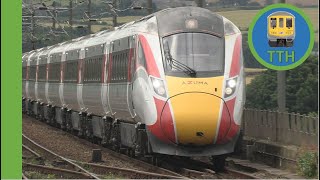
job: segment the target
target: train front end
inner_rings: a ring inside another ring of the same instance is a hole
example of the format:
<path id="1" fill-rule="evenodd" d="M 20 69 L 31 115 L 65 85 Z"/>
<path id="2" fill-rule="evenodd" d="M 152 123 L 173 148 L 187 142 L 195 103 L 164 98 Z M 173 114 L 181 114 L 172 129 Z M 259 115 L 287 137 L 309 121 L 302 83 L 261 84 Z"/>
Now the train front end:
<path id="1" fill-rule="evenodd" d="M 242 37 L 238 28 L 228 20 L 205 9 L 193 7 L 182 7 L 156 14 L 160 48 L 161 53 L 162 67 L 155 63 L 158 59 L 154 55 L 153 60 L 144 46 L 148 67 L 149 82 L 154 96 L 147 101 L 155 108 L 148 106 L 143 107 L 146 113 L 153 113 L 145 119 L 147 132 L 152 151 L 156 153 L 183 156 L 212 156 L 221 155 L 233 152 L 239 134 L 244 100 L 244 74 L 242 52 Z M 143 45 L 144 40 L 141 36 L 140 41 Z M 155 109 L 150 111 L 146 108 Z"/>

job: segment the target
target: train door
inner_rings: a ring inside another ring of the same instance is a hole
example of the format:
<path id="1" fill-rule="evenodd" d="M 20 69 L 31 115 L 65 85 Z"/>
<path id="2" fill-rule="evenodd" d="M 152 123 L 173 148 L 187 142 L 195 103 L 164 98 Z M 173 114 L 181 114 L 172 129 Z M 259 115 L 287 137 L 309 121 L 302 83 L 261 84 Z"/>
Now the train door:
<path id="1" fill-rule="evenodd" d="M 110 56 L 109 63 L 109 74 L 108 78 L 109 84 L 109 101 L 111 113 L 118 119 L 127 119 L 127 120 L 131 119 L 131 115 L 128 106 L 128 89 L 130 85 L 128 69 L 129 69 L 129 61 L 130 47 L 131 37 L 126 37 L 110 42 L 110 48 L 109 52 Z"/>
<path id="2" fill-rule="evenodd" d="M 77 86 L 77 98 L 80 111 L 85 111 L 85 108 L 82 96 L 83 86 L 83 79 L 84 63 L 85 53 L 85 49 L 80 49 L 79 56 L 78 65 L 78 69 Z"/>
<path id="3" fill-rule="evenodd" d="M 102 103 L 105 114 L 108 115 L 110 112 L 109 98 L 108 94 L 109 94 L 108 78 L 110 57 L 110 44 L 108 44 L 106 43 L 104 47 L 105 47 L 104 52 L 104 59 L 103 66 L 104 68 L 103 73 L 103 77 L 101 95 Z"/>

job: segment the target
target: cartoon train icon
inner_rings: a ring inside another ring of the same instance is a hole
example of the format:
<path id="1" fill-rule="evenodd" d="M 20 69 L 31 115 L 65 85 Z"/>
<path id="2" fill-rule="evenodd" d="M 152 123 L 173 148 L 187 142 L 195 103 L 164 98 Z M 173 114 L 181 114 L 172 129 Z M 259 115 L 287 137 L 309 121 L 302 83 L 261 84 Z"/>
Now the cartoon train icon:
<path id="1" fill-rule="evenodd" d="M 279 12 L 275 12 L 268 16 L 268 34 L 267 32 L 268 42 L 270 47 L 292 47 L 294 42 L 295 36 L 295 16 L 290 13 L 283 11 L 277 11 Z"/>

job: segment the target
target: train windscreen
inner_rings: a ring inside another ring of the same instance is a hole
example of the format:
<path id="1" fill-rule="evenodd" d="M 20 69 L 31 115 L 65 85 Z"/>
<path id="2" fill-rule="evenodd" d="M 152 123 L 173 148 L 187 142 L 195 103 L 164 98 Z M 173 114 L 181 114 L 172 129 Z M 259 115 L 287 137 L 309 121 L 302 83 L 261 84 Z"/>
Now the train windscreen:
<path id="1" fill-rule="evenodd" d="M 163 46 L 165 58 L 165 68 L 167 73 L 174 73 L 178 74 L 182 72 L 186 75 L 200 77 L 197 75 L 203 76 L 207 76 L 213 73 L 222 73 L 224 69 L 224 39 L 210 34 L 200 33 L 180 33 L 178 34 L 171 35 L 163 38 Z"/>
<path id="2" fill-rule="evenodd" d="M 279 27 L 282 28 L 283 28 L 283 24 L 285 24 L 283 22 L 283 18 L 279 18 Z"/>
<path id="3" fill-rule="evenodd" d="M 271 27 L 274 28 L 277 26 L 277 22 L 276 18 L 271 18 L 270 23 Z"/>

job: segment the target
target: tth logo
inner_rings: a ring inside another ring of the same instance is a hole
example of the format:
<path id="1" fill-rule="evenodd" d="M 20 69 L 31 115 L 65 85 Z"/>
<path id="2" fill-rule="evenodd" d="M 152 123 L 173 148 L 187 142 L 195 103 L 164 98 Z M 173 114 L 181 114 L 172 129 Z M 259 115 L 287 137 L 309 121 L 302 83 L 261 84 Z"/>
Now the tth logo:
<path id="1" fill-rule="evenodd" d="M 248 43 L 251 51 L 256 60 L 266 67 L 275 70 L 287 70 L 295 68 L 304 62 L 308 57 L 312 51 L 314 43 L 314 33 L 312 25 L 309 18 L 304 13 L 302 10 L 292 5 L 286 4 L 273 4 L 262 9 L 253 19 L 248 31 Z"/>

